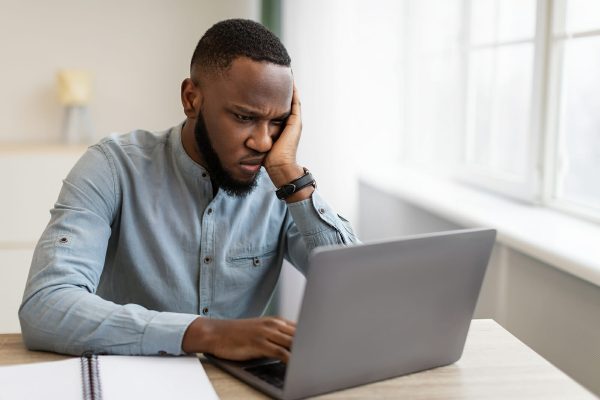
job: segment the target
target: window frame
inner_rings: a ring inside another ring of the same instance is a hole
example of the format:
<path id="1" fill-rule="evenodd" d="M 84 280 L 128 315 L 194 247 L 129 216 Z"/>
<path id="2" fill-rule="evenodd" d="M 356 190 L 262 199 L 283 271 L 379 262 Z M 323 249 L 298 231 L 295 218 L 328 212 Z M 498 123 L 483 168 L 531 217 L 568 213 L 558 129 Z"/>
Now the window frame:
<path id="1" fill-rule="evenodd" d="M 564 57 L 564 45 L 567 41 L 579 38 L 595 36 L 600 37 L 600 28 L 572 33 L 566 31 L 566 0 L 542 0 L 550 2 L 551 12 L 547 19 L 551 22 L 547 33 L 548 41 L 548 78 L 547 82 L 548 94 L 547 98 L 545 140 L 543 151 L 543 162 L 544 168 L 542 189 L 542 203 L 548 207 L 562 212 L 594 222 L 600 223 L 600 208 L 587 207 L 583 205 L 578 205 L 564 199 L 559 198 L 557 193 L 558 189 L 560 168 L 559 169 L 560 157 L 559 150 L 561 141 L 560 118 L 562 95 L 561 89 L 562 85 Z M 555 33 L 558 24 L 560 24 L 559 33 Z"/>
<path id="2" fill-rule="evenodd" d="M 544 151 L 543 150 L 545 124 L 545 101 L 548 49 L 547 32 L 549 28 L 548 19 L 549 7 L 548 0 L 536 0 L 535 26 L 532 40 L 521 39 L 502 41 L 497 41 L 487 44 L 470 45 L 470 17 L 472 0 L 464 0 L 463 25 L 467 27 L 464 42 L 464 79 L 463 83 L 464 91 L 464 137 L 462 161 L 453 177 L 459 181 L 531 204 L 542 204 L 542 199 Z M 526 175 L 520 180 L 516 181 L 497 172 L 483 169 L 479 166 L 468 163 L 469 129 L 468 101 L 470 56 L 473 49 L 490 48 L 496 49 L 505 46 L 517 45 L 521 43 L 533 43 L 533 57 L 530 106 L 528 131 L 529 152 L 527 159 Z"/>

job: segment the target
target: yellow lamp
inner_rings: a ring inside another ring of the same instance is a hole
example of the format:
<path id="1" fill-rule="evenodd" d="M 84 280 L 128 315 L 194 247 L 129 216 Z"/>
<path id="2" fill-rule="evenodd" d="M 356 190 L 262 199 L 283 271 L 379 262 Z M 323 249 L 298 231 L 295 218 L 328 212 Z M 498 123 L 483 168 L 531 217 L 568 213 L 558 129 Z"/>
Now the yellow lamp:
<path id="1" fill-rule="evenodd" d="M 88 105 L 91 95 L 91 86 L 92 80 L 91 73 L 85 70 L 71 69 L 58 70 L 57 77 L 58 91 L 60 102 L 67 106 L 84 106 Z"/>
<path id="2" fill-rule="evenodd" d="M 63 125 L 63 139 L 67 144 L 82 143 L 89 143 L 93 140 L 92 126 L 88 108 L 91 96 L 92 88 L 92 75 L 88 70 L 72 69 L 63 69 L 58 71 L 57 76 L 57 85 L 59 100 L 65 107 L 65 113 Z"/>

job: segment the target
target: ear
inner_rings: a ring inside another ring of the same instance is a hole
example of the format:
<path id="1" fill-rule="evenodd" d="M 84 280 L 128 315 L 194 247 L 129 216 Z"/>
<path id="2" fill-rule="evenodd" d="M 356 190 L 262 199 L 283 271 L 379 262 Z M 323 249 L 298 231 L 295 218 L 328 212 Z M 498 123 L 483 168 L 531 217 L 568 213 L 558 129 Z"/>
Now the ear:
<path id="1" fill-rule="evenodd" d="M 187 117 L 191 119 L 195 119 L 202 103 L 202 93 L 199 85 L 197 85 L 193 82 L 191 78 L 185 78 L 181 85 L 181 99 L 184 112 Z"/>

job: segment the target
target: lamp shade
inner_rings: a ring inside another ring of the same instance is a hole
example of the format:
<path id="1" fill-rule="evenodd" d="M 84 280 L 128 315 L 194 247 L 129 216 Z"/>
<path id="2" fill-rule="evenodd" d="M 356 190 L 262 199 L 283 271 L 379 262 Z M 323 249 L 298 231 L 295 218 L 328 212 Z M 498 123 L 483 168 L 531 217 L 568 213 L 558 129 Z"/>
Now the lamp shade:
<path id="1" fill-rule="evenodd" d="M 61 103 L 67 106 L 85 106 L 89 103 L 91 94 L 91 87 L 92 77 L 90 72 L 85 70 L 71 69 L 63 69 L 58 71 L 57 76 L 58 95 Z"/>

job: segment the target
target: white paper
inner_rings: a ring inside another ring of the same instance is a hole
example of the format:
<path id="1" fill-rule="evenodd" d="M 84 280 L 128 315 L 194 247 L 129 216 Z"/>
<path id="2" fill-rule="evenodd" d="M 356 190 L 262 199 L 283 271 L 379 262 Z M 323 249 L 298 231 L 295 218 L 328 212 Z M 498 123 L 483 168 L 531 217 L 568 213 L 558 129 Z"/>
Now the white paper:
<path id="1" fill-rule="evenodd" d="M 206 374 L 202 365 L 197 357 L 143 357 L 121 356 L 101 356 L 99 364 L 101 385 L 103 390 L 103 400 L 134 399 L 152 400 L 157 399 L 195 399 L 212 400 L 218 398 Z"/>
<path id="2" fill-rule="evenodd" d="M 79 358 L 66 360 L 13 366 L 0 366 L 0 400 L 58 399 L 65 400 L 83 400 L 83 391 L 81 373 L 81 362 Z"/>
<path id="3" fill-rule="evenodd" d="M 103 400 L 137 399 L 142 398 L 146 400 L 161 399 L 193 399 L 214 400 L 219 399 L 206 374 L 202 365 L 197 357 L 153 357 L 131 356 L 100 356 L 98 364 Z M 80 357 L 69 360 L 0 367 L 0 400 L 40 399 L 83 400 Z"/>

